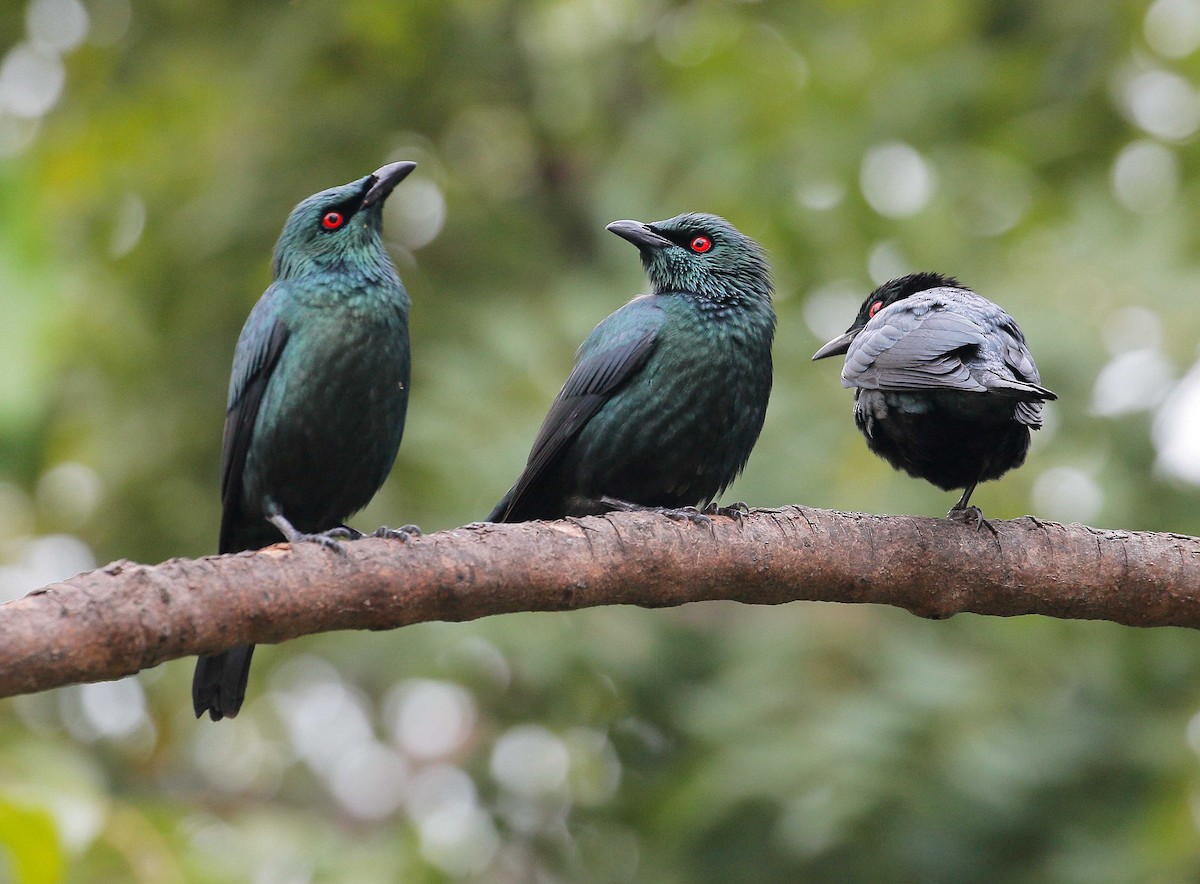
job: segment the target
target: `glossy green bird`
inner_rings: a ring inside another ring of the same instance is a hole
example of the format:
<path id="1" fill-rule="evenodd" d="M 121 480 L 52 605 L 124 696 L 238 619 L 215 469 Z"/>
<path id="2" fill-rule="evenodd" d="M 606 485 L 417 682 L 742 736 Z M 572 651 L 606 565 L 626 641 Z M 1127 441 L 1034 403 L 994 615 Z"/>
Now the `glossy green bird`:
<path id="1" fill-rule="evenodd" d="M 653 292 L 634 299 L 601 322 L 578 349 L 573 370 L 548 412 L 520 477 L 487 519 L 508 522 L 593 514 L 615 509 L 661 508 L 677 515 L 681 508 L 704 507 L 713 502 L 743 469 L 762 428 L 772 384 L 772 346 L 775 324 L 769 264 L 760 246 L 716 215 L 688 213 L 661 222 L 614 221 L 607 229 L 637 246 Z"/>
<path id="2" fill-rule="evenodd" d="M 290 214 L 274 251 L 274 280 L 249 315 L 236 344 L 228 401 L 222 455 L 220 553 L 257 549 L 283 539 L 293 542 L 313 540 L 337 546 L 326 532 L 341 528 L 341 536 L 359 536 L 341 524 L 348 516 L 365 506 L 386 478 L 397 454 L 404 427 L 410 382 L 409 297 L 381 241 L 382 207 L 395 186 L 415 168 L 414 162 L 396 162 L 351 183 L 325 190 L 302 201 Z M 197 718 L 208 712 L 214 721 L 237 715 L 244 698 L 253 645 L 241 645 L 219 654 L 198 658 L 193 684 L 193 703 Z"/>

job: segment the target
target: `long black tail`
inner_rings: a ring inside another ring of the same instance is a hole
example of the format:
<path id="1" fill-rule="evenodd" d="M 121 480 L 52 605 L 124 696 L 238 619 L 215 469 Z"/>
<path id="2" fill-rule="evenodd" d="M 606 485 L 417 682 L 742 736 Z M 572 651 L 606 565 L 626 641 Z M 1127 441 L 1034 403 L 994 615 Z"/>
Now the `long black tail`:
<path id="1" fill-rule="evenodd" d="M 254 645 L 238 645 L 223 653 L 198 658 L 193 680 L 193 704 L 195 713 L 198 719 L 207 711 L 215 722 L 225 717 L 234 718 L 238 713 L 244 700 Z"/>

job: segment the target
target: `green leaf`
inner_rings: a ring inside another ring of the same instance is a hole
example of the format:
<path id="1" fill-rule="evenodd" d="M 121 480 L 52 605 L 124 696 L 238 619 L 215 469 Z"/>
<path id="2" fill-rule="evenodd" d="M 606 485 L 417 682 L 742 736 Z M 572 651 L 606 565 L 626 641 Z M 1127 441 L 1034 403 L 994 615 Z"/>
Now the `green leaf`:
<path id="1" fill-rule="evenodd" d="M 64 861 L 53 819 L 47 811 L 23 807 L 0 801 L 0 879 L 11 880 L 16 884 L 51 884 L 62 880 L 64 875 Z"/>

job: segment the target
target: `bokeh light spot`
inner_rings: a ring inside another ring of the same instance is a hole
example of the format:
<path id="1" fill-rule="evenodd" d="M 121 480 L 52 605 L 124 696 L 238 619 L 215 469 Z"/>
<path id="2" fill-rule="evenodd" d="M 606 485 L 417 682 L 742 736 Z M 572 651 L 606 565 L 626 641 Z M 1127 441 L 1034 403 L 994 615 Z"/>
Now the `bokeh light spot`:
<path id="1" fill-rule="evenodd" d="M 867 260 L 867 272 L 874 283 L 878 285 L 911 272 L 911 264 L 904 255 L 898 243 L 892 240 L 882 240 L 871 247 Z"/>
<path id="2" fill-rule="evenodd" d="M 1114 193 L 1121 204 L 1132 211 L 1143 214 L 1150 214 L 1169 204 L 1175 197 L 1179 188 L 1180 176 L 1178 161 L 1173 150 L 1159 143 L 1147 140 L 1138 140 L 1124 147 L 1114 161 L 1110 177 Z"/>
<path id="3" fill-rule="evenodd" d="M 78 528 L 92 516 L 101 501 L 102 489 L 100 477 L 91 467 L 75 462 L 65 462 L 52 467 L 43 474 L 37 485 L 37 502 L 40 513 L 60 527 L 68 529 Z"/>
<path id="4" fill-rule="evenodd" d="M 1158 55 L 1171 59 L 1180 59 L 1194 52 L 1200 45 L 1200 2 L 1196 0 L 1155 0 L 1147 10 L 1144 21 L 1144 33 L 1148 44 Z"/>
<path id="5" fill-rule="evenodd" d="M 148 722 L 144 691 L 135 675 L 115 681 L 100 682 L 78 686 L 80 706 L 87 723 L 97 737 L 110 738 L 126 737 Z"/>
<path id="6" fill-rule="evenodd" d="M 31 40 L 39 47 L 62 53 L 75 49 L 88 35 L 89 17 L 86 9 L 79 0 L 33 0 L 26 9 L 26 25 Z"/>
<path id="7" fill-rule="evenodd" d="M 128 33 L 132 19 L 132 5 L 130 0 L 90 0 L 91 25 L 88 36 L 90 44 L 101 47 L 110 47 L 120 42 Z"/>
<path id="8" fill-rule="evenodd" d="M 860 187 L 867 202 L 876 212 L 887 217 L 899 218 L 911 216 L 922 210 L 932 198 L 936 183 L 934 171 L 927 161 L 910 145 L 900 142 L 887 142 L 870 148 L 864 155 L 860 172 Z"/>
<path id="9" fill-rule="evenodd" d="M 479 873 L 488 866 L 499 845 L 499 839 L 490 816 L 479 805 L 474 783 L 470 776 L 460 769 L 450 765 L 436 765 L 418 772 L 412 779 L 406 804 L 409 815 L 416 824 L 421 841 L 421 853 L 429 861 L 449 873 L 462 875 Z"/>
<path id="10" fill-rule="evenodd" d="M 1106 348 L 1110 354 L 1115 355 L 1134 349 L 1156 349 L 1163 343 L 1163 332 L 1162 321 L 1156 312 L 1139 304 L 1116 309 L 1108 318 L 1103 332 Z"/>
<path id="11" fill-rule="evenodd" d="M 833 180 L 824 179 L 804 183 L 797 188 L 796 199 L 803 207 L 816 211 L 827 211 L 836 207 L 844 200 L 846 191 L 845 185 Z"/>
<path id="12" fill-rule="evenodd" d="M 394 238 L 408 249 L 419 249 L 434 241 L 445 224 L 447 209 L 445 198 L 437 184 L 428 179 L 416 179 L 405 182 L 402 198 L 391 199 L 384 205 L 387 216 L 386 228 Z"/>
<path id="13" fill-rule="evenodd" d="M 1165 398 L 1156 415 L 1151 435 L 1157 452 L 1156 468 L 1164 474 L 1194 484 L 1200 484 L 1200 364 L 1197 364 L 1180 380 Z"/>
<path id="14" fill-rule="evenodd" d="M 193 762 L 211 785 L 222 791 L 232 793 L 252 791 L 262 794 L 273 792 L 281 781 L 286 761 L 279 745 L 265 738 L 255 718 L 249 715 L 239 717 L 236 727 L 207 726 L 196 729 L 192 747 Z"/>
<path id="15" fill-rule="evenodd" d="M 842 334 L 852 323 L 863 300 L 869 293 L 846 281 L 835 281 L 820 287 L 808 294 L 803 303 L 803 317 L 810 331 L 823 342 Z"/>
<path id="16" fill-rule="evenodd" d="M 1158 350 L 1148 348 L 1127 351 L 1114 357 L 1101 369 L 1094 384 L 1091 409 L 1095 414 L 1106 417 L 1113 417 L 1154 408 L 1165 396 L 1173 379 L 1170 364 Z"/>
<path id="17" fill-rule="evenodd" d="M 414 680 L 400 684 L 389 693 L 383 704 L 390 733 L 395 741 L 410 757 L 423 760 L 445 757 L 459 750 L 470 737 L 476 717 L 475 703 L 470 693 L 458 684 L 433 680 Z"/>
<path id="18" fill-rule="evenodd" d="M 344 755 L 374 742 L 366 701 L 344 684 L 334 668 L 319 658 L 305 656 L 291 659 L 274 674 L 273 683 L 280 686 L 272 691 L 271 698 L 287 728 L 290 741 L 296 752 L 316 772 L 328 775 L 334 770 Z"/>
<path id="19" fill-rule="evenodd" d="M 1095 479 L 1081 469 L 1067 466 L 1059 466 L 1045 470 L 1036 479 L 1031 494 L 1036 512 L 1048 518 L 1063 521 L 1088 522 L 1098 515 L 1104 503 L 1104 493 Z"/>
<path id="20" fill-rule="evenodd" d="M 562 740 L 544 727 L 526 724 L 512 727 L 496 740 L 491 757 L 491 771 L 495 780 L 505 788 L 517 794 L 529 797 L 552 793 L 561 789 L 566 782 L 570 761 L 569 753 Z"/>
<path id="21" fill-rule="evenodd" d="M 18 546 L 19 552 L 14 561 L 0 568 L 0 602 L 21 597 L 32 590 L 53 582 L 67 578 L 96 567 L 95 556 L 89 546 L 77 537 L 65 534 L 53 534 L 24 541 Z"/>
<path id="22" fill-rule="evenodd" d="M 1125 84 L 1124 99 L 1128 112 L 1135 123 L 1149 134 L 1168 140 L 1183 140 L 1192 135 L 1200 125 L 1200 100 L 1190 82 L 1177 74 L 1159 70 L 1151 70 L 1134 74 Z"/>
<path id="23" fill-rule="evenodd" d="M 109 255 L 115 259 L 125 256 L 137 246 L 143 234 L 147 218 L 147 211 L 144 201 L 135 193 L 125 193 L 119 202 L 109 246 Z"/>
<path id="24" fill-rule="evenodd" d="M 339 804 L 355 817 L 368 820 L 385 818 L 396 812 L 402 805 L 406 797 L 405 789 L 409 775 L 408 764 L 402 756 L 391 748 L 372 741 L 361 744 L 340 757 L 329 772 L 330 790 Z"/>
<path id="25" fill-rule="evenodd" d="M 32 118 L 42 116 L 51 110 L 61 96 L 65 81 L 65 69 L 58 55 L 44 51 L 28 43 L 21 43 L 11 49 L 0 64 L 0 111 L 19 117 Z"/>

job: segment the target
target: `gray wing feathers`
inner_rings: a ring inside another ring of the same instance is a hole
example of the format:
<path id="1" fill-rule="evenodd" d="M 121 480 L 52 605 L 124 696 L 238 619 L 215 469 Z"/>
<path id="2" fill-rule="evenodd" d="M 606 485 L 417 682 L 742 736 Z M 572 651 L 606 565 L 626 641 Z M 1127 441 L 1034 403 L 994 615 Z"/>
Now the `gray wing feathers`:
<path id="1" fill-rule="evenodd" d="M 981 298 L 980 321 L 954 310 L 943 300 L 917 298 L 899 302 L 880 312 L 853 341 L 847 354 L 842 377 L 843 386 L 882 390 L 945 389 L 1010 396 L 1019 400 L 1014 416 L 1020 422 L 1032 427 L 1041 426 L 1041 401 L 1058 398 L 1054 393 L 1039 385 L 1040 376 L 1019 327 L 1001 309 Z"/>
<path id="2" fill-rule="evenodd" d="M 844 386 L 883 390 L 894 389 L 949 388 L 984 393 L 988 388 L 973 376 L 956 351 L 965 347 L 981 347 L 987 344 L 983 329 L 967 318 L 946 310 L 927 309 L 922 311 L 889 309 L 871 321 L 855 339 L 848 351 L 842 377 Z M 881 316 L 885 319 L 873 327 Z"/>

